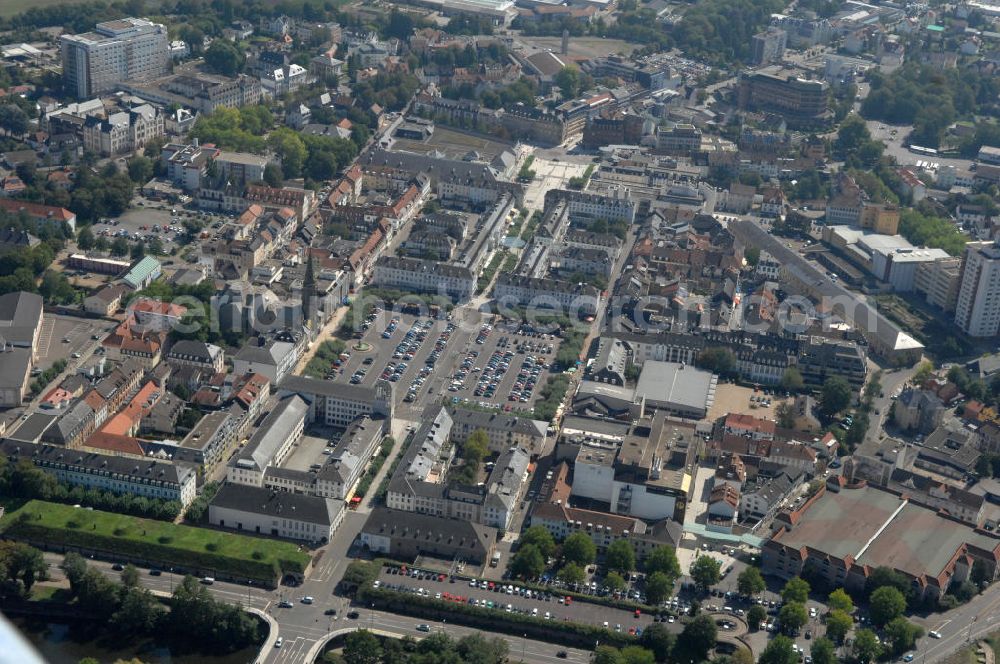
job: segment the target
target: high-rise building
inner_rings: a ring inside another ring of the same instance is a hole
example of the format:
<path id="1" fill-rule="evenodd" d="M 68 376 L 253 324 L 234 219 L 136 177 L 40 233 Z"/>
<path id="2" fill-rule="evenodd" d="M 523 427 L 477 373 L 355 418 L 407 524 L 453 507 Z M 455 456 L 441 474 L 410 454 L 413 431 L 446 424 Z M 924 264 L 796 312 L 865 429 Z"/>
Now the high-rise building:
<path id="1" fill-rule="evenodd" d="M 975 242 L 967 244 L 962 268 L 961 279 L 955 313 L 955 324 L 972 337 L 988 337 L 1000 334 L 1000 242 Z"/>
<path id="2" fill-rule="evenodd" d="M 95 31 L 74 35 L 62 35 L 61 42 L 63 77 L 67 90 L 80 99 L 113 91 L 119 83 L 129 80 L 145 80 L 167 73 L 169 65 L 168 36 L 166 26 L 143 19 L 126 18 L 96 24 Z"/>
<path id="3" fill-rule="evenodd" d="M 772 26 L 752 37 L 753 64 L 757 65 L 768 64 L 782 59 L 787 44 L 787 34 L 785 30 Z"/>

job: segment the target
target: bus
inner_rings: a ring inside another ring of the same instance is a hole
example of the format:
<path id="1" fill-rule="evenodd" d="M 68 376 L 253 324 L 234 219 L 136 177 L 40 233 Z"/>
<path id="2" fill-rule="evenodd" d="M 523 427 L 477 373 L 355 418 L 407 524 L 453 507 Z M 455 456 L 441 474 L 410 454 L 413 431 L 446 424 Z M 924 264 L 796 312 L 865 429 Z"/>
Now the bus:
<path id="1" fill-rule="evenodd" d="M 938 152 L 934 149 L 912 144 L 907 148 L 912 152 L 927 156 L 937 156 Z"/>

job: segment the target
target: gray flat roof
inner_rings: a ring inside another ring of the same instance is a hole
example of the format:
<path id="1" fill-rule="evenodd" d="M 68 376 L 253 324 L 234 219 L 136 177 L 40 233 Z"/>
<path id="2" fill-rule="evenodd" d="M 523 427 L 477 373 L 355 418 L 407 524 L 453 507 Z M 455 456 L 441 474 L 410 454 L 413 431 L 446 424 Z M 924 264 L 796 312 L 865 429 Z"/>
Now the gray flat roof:
<path id="1" fill-rule="evenodd" d="M 693 409 L 708 409 L 714 401 L 716 385 L 716 378 L 712 373 L 678 363 L 647 360 L 643 365 L 635 392 L 637 399 L 643 396 L 650 402 L 663 402 L 669 405 L 677 405 Z"/>

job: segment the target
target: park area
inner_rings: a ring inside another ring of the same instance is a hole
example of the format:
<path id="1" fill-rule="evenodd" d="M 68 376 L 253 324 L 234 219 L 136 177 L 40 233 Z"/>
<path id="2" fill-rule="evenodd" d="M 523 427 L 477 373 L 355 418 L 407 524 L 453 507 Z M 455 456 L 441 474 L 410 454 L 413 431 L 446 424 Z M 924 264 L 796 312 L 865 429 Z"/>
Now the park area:
<path id="1" fill-rule="evenodd" d="M 285 574 L 301 574 L 307 569 L 310 556 L 292 543 L 223 532 L 214 530 L 134 517 L 36 500 L 32 500 L 0 520 L 0 533 L 7 537 L 35 544 L 97 551 L 109 556 L 121 556 L 122 562 L 129 560 L 147 563 L 151 566 L 168 565 L 202 576 L 232 577 L 274 584 Z"/>

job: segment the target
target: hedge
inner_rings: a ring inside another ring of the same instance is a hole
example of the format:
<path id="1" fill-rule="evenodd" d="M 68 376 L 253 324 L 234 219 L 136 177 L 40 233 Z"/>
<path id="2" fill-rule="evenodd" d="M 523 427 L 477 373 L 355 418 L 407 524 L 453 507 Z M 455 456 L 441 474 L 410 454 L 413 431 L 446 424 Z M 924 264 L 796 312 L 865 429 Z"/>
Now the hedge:
<path id="1" fill-rule="evenodd" d="M 464 625 L 517 636 L 525 635 L 530 638 L 571 646 L 590 648 L 595 642 L 620 647 L 638 644 L 636 637 L 623 632 L 617 632 L 601 627 L 566 621 L 546 620 L 540 617 L 474 606 L 467 603 L 452 602 L 379 588 L 364 588 L 357 595 L 364 602 L 391 612 L 427 619 L 440 618 Z"/>
<path id="2" fill-rule="evenodd" d="M 98 550 L 125 558 L 144 560 L 196 570 L 222 572 L 230 575 L 273 583 L 279 576 L 290 573 L 303 573 L 311 557 L 291 543 L 145 519 L 33 500 L 3 520 L 3 532 L 6 537 L 58 546 Z"/>

